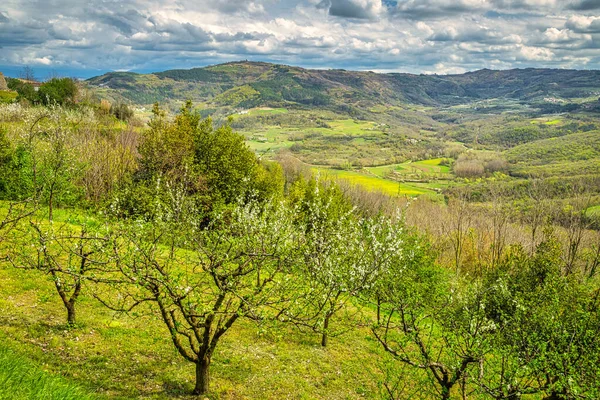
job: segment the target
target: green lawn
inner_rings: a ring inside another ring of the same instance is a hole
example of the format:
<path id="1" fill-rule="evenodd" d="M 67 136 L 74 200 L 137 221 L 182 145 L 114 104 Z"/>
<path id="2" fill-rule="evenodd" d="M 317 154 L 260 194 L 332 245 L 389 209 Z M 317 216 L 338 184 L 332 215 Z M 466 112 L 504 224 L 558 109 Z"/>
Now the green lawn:
<path id="1" fill-rule="evenodd" d="M 562 120 L 558 119 L 553 119 L 555 120 L 552 120 L 545 122 L 545 125 L 557 125 L 562 123 Z"/>

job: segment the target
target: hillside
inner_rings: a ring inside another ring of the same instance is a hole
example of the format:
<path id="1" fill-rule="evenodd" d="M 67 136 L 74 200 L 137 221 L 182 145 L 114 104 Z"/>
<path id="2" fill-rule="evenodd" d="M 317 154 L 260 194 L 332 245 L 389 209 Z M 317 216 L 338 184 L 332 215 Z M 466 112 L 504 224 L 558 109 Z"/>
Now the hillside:
<path id="1" fill-rule="evenodd" d="M 520 69 L 501 71 L 482 70 L 458 75 L 417 75 L 401 73 L 380 74 L 376 73 L 340 70 L 314 70 L 282 65 L 252 62 L 234 62 L 225 64 L 187 70 L 173 70 L 149 74 L 116 72 L 89 79 L 88 84 L 115 92 L 132 102 L 140 104 L 189 99 L 214 107 L 249 108 L 263 106 L 323 107 L 339 111 L 347 111 L 352 107 L 372 107 L 377 105 L 398 106 L 405 104 L 432 106 L 449 106 L 489 99 L 504 98 L 529 104 L 540 103 L 549 103 L 561 105 L 572 103 L 574 99 L 597 97 L 600 93 L 600 71 L 588 71 L 545 69 Z"/>

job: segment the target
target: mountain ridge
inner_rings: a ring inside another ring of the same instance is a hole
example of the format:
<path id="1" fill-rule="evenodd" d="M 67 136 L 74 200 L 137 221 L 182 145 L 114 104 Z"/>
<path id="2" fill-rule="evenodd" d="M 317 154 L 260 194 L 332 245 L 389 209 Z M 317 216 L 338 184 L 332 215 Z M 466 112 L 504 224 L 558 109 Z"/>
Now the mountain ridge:
<path id="1" fill-rule="evenodd" d="M 378 73 L 370 71 L 352 71 L 337 69 L 308 69 L 300 67 L 262 62 L 239 61 L 189 69 L 176 69 L 146 74 L 115 72 L 88 79 L 90 85 L 115 90 L 125 98 L 135 103 L 146 104 L 156 101 L 182 100 L 189 99 L 217 107 L 224 106 L 247 108 L 262 106 L 317 106 L 335 109 L 343 109 L 349 107 L 370 107 L 381 104 L 396 106 L 404 104 L 414 104 L 426 106 L 448 106 L 495 98 L 507 98 L 529 102 L 541 100 L 545 97 L 570 98 L 580 98 L 600 95 L 600 71 L 534 68 L 502 70 L 483 69 L 462 74 L 433 75 L 402 73 Z"/>

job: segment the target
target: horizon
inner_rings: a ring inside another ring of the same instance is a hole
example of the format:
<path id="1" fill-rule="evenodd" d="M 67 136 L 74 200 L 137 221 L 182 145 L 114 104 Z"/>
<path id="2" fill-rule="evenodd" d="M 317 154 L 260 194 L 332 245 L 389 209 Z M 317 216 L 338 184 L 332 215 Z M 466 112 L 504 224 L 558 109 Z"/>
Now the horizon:
<path id="1" fill-rule="evenodd" d="M 31 68 L 37 81 L 43 82 L 53 77 L 68 77 L 76 79 L 85 80 L 111 73 L 118 73 L 120 72 L 142 74 L 150 74 L 159 73 L 172 70 L 184 70 L 201 69 L 226 64 L 257 63 L 263 63 L 275 65 L 281 65 L 315 71 L 340 70 L 351 72 L 371 72 L 377 74 L 403 74 L 433 76 L 441 76 L 462 75 L 486 70 L 493 71 L 508 71 L 537 69 L 544 70 L 555 70 L 596 71 L 600 71 L 600 69 L 585 68 L 581 69 L 573 68 L 549 67 L 551 68 L 539 67 L 493 68 L 481 68 L 472 70 L 468 70 L 460 73 L 417 73 L 402 71 L 388 71 L 366 70 L 343 68 L 329 68 L 307 67 L 299 65 L 285 64 L 259 60 L 237 60 L 213 64 L 209 64 L 202 66 L 194 66 L 187 68 L 180 68 L 176 67 L 163 70 L 157 70 L 139 71 L 131 70 L 127 71 L 121 70 L 87 71 L 83 73 L 84 70 L 77 70 L 79 75 L 71 73 L 67 70 L 62 69 L 38 68 L 33 68 L 29 65 L 17 66 L 4 66 L 0 65 L 0 71 L 5 77 L 18 78 L 22 70 L 27 67 Z"/>
<path id="2" fill-rule="evenodd" d="M 50 4 L 36 0 L 6 0 L 0 7 L 0 69 L 10 74 L 17 73 L 19 67 L 29 65 L 42 77 L 55 71 L 60 75 L 85 78 L 111 71 L 124 70 L 142 73 L 199 67 L 244 59 L 290 65 L 311 69 L 344 69 L 356 71 L 395 72 L 418 74 L 454 74 L 483 69 L 548 68 L 588 70 L 600 70 L 600 1 L 592 0 L 256 0 L 249 1 L 199 0 L 108 1 L 97 4 L 89 1 L 58 0 Z"/>

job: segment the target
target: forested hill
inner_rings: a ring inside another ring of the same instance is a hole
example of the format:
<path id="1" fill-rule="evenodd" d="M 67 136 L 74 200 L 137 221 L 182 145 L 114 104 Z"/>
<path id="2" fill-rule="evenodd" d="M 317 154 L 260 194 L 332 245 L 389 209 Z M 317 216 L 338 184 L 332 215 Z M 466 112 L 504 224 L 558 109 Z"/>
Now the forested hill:
<path id="1" fill-rule="evenodd" d="M 91 85 L 139 104 L 147 104 L 157 101 L 191 99 L 198 102 L 205 102 L 216 107 L 223 106 L 246 108 L 265 106 L 297 105 L 306 107 L 315 106 L 337 109 L 353 106 L 416 104 L 430 106 L 441 106 L 461 104 L 485 99 L 504 98 L 530 103 L 552 99 L 561 102 L 574 98 L 596 97 L 600 96 L 600 70 L 519 69 L 499 71 L 485 69 L 458 75 L 418 75 L 402 73 L 383 74 L 341 70 L 315 70 L 258 62 L 233 62 L 225 64 L 186 70 L 172 70 L 150 74 L 140 74 L 125 72 L 116 72 L 89 79 Z"/>

